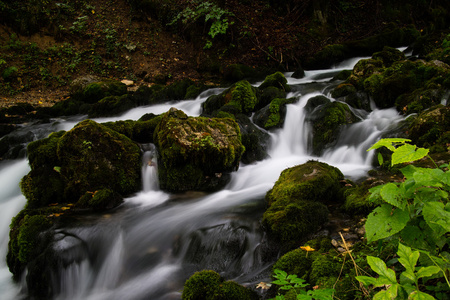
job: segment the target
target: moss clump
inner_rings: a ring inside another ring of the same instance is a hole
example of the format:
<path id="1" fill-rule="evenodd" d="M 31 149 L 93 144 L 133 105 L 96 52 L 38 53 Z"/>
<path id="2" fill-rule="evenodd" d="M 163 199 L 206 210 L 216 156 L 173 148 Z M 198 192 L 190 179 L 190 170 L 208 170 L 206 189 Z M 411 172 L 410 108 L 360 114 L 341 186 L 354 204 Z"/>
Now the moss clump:
<path id="1" fill-rule="evenodd" d="M 276 269 L 282 270 L 290 274 L 295 274 L 303 278 L 308 274 L 311 267 L 312 262 L 311 255 L 308 255 L 308 252 L 301 249 L 297 249 L 290 251 L 285 254 L 280 258 L 277 261 L 273 266 L 273 270 L 278 270 Z"/>
<path id="2" fill-rule="evenodd" d="M 333 201 L 340 200 L 340 182 L 343 178 L 342 174 L 338 169 L 323 163 L 310 161 L 304 164 L 284 170 L 272 189 L 266 193 L 266 200 L 269 206 L 263 216 L 262 222 L 265 227 L 274 238 L 282 242 L 283 246 L 289 249 L 306 238 L 327 221 L 328 215 L 328 210 L 324 204 Z"/>
<path id="3" fill-rule="evenodd" d="M 118 81 L 108 80 L 109 81 L 104 81 L 91 83 L 86 86 L 83 91 L 81 95 L 78 95 L 79 100 L 83 102 L 90 103 L 90 104 L 95 103 L 107 96 L 119 96 L 123 95 L 127 93 L 127 87 L 125 84 Z"/>
<path id="4" fill-rule="evenodd" d="M 231 94 L 231 99 L 228 104 L 234 106 L 239 109 L 239 111 L 246 114 L 252 112 L 255 108 L 258 103 L 258 98 L 256 94 L 256 89 L 251 86 L 249 82 L 244 80 L 237 83 L 232 87 Z"/>
<path id="5" fill-rule="evenodd" d="M 182 300 L 197 300 L 201 299 L 206 300 L 227 300 L 231 299 L 236 300 L 245 300 L 258 299 L 258 296 L 252 291 L 232 281 L 226 281 L 216 272 L 209 270 L 205 270 L 194 273 L 186 282 L 182 294 Z"/>
<path id="6" fill-rule="evenodd" d="M 270 104 L 256 113 L 253 118 L 256 124 L 264 128 L 265 129 L 269 129 L 282 127 L 284 123 L 286 112 L 286 105 L 292 103 L 297 100 L 295 98 L 291 98 L 287 99 L 283 98 L 274 98 L 270 103 Z"/>
<path id="7" fill-rule="evenodd" d="M 105 117 L 109 116 L 113 116 L 131 109 L 132 108 L 137 106 L 132 97 L 127 94 L 120 96 L 107 96 L 103 98 L 97 102 L 93 104 L 88 113 L 89 118 Z"/>
<path id="8" fill-rule="evenodd" d="M 323 152 L 326 147 L 336 142 L 342 126 L 354 123 L 360 121 L 358 117 L 357 118 L 346 104 L 339 102 L 331 102 L 321 106 L 317 107 L 311 115 L 307 118 L 312 124 L 313 133 L 312 148 L 314 154 L 319 155 Z"/>
<path id="9" fill-rule="evenodd" d="M 268 87 L 275 87 L 281 89 L 286 92 L 289 92 L 291 89 L 287 83 L 287 79 L 285 78 L 284 74 L 280 72 L 275 73 L 267 76 L 263 82 L 259 87 L 260 90 L 263 90 Z"/>
<path id="10" fill-rule="evenodd" d="M 41 234 L 52 226 L 52 221 L 44 215 L 40 215 L 38 211 L 23 210 L 12 220 L 10 234 L 10 240 L 8 246 L 7 263 L 10 270 L 17 279 L 20 276 L 28 263 L 36 257 L 41 249 L 41 243 L 45 237 Z"/>
<path id="11" fill-rule="evenodd" d="M 314 161 L 308 161 L 307 163 L 290 168 L 283 171 L 273 187 L 266 195 L 266 199 L 270 206 L 275 203 L 288 203 L 292 200 L 320 201 L 326 203 L 332 201 L 340 201 L 339 192 L 341 188 L 340 182 L 344 177 L 340 170 L 325 163 Z"/>
<path id="12" fill-rule="evenodd" d="M 372 186 L 372 181 L 366 181 L 358 185 L 345 189 L 344 194 L 343 192 L 345 198 L 345 202 L 342 208 L 345 212 L 351 215 L 366 215 L 372 211 L 376 206 L 377 204 L 368 200 L 369 194 L 370 196 L 369 190 Z"/>
<path id="13" fill-rule="evenodd" d="M 105 188 L 109 188 L 116 191 L 122 195 L 128 195 L 138 190 L 140 183 L 140 174 L 141 164 L 139 147 L 127 137 L 91 120 L 87 120 L 77 124 L 74 128 L 63 135 L 58 142 L 58 149 L 57 153 L 61 163 L 61 173 L 66 179 L 65 195 L 69 201 L 76 202 L 81 195 L 88 191 L 95 191 Z"/>
<path id="14" fill-rule="evenodd" d="M 155 131 L 154 140 L 159 150 L 160 159 L 159 172 L 161 187 L 168 190 L 173 191 L 216 189 L 220 186 L 219 182 L 223 181 L 226 177 L 222 178 L 223 173 L 228 173 L 237 169 L 241 156 L 245 149 L 242 144 L 239 127 L 234 120 L 227 118 L 221 118 L 189 117 L 182 112 L 173 108 L 165 114 Z"/>
<path id="15" fill-rule="evenodd" d="M 409 138 L 411 138 L 412 142 L 418 146 L 429 148 L 433 147 L 439 149 L 435 146 L 439 144 L 439 142 L 443 142 L 443 146 L 439 148 L 447 149 L 446 138 L 440 139 L 441 137 L 445 137 L 446 133 L 450 131 L 450 109 L 446 106 L 439 105 L 429 110 L 425 111 L 416 117 L 409 128 Z"/>

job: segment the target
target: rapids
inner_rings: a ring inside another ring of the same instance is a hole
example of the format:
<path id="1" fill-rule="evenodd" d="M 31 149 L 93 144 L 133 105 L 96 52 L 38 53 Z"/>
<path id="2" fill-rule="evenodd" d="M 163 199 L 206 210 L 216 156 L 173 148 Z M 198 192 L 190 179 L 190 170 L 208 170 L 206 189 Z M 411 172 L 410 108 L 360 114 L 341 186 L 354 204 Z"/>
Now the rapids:
<path id="1" fill-rule="evenodd" d="M 268 244 L 259 222 L 264 211 L 264 195 L 274 184 L 282 170 L 313 159 L 319 160 L 337 167 L 349 178 L 356 179 L 364 177 L 371 168 L 372 153 L 366 151 L 383 133 L 402 119 L 394 109 L 363 111 L 357 112 L 362 121 L 347 127 L 341 135 L 335 148 L 329 149 L 320 157 L 312 157 L 308 152 L 311 130 L 305 120 L 304 106 L 311 97 L 322 95 L 329 97 L 328 91 L 338 83 L 329 80 L 340 71 L 353 68 L 359 58 L 355 58 L 327 70 L 306 71 L 306 76 L 301 79 L 291 78 L 292 73 L 285 74 L 294 91 L 287 97 L 296 97 L 299 101 L 288 105 L 284 127 L 269 133 L 271 138 L 269 158 L 253 164 L 240 166 L 239 170 L 232 175 L 231 182 L 221 191 L 210 194 L 192 192 L 179 195 L 172 195 L 158 189 L 154 145 L 145 145 L 142 168 L 142 191 L 129 198 L 118 208 L 105 214 L 91 216 L 72 222 L 70 226 L 57 230 L 71 234 L 59 239 L 55 247 L 63 259 L 70 263 L 51 279 L 57 293 L 56 299 L 85 299 L 92 300 L 109 299 L 180 299 L 184 282 L 193 272 L 204 269 L 213 269 L 226 278 L 248 286 L 255 286 L 258 282 L 269 280 L 270 269 L 277 256 L 277 250 Z M 26 158 L 13 161 L 1 162 L 0 169 L 0 255 L 0 293 L 2 299 L 20 299 L 26 292 L 26 284 L 13 282 L 5 261 L 10 221 L 22 208 L 26 202 L 18 186 L 20 180 L 29 170 Z M 201 103 L 211 95 L 220 93 L 223 89 L 210 89 L 196 99 L 151 106 L 135 108 L 118 117 L 95 119 L 99 122 L 131 119 L 136 120 L 146 113 L 159 114 L 168 111 L 170 107 L 176 107 L 192 117 L 201 114 Z M 41 138 L 53 131 L 70 129 L 84 117 L 78 116 L 73 118 L 59 119 L 48 125 L 30 125 L 23 128 Z"/>

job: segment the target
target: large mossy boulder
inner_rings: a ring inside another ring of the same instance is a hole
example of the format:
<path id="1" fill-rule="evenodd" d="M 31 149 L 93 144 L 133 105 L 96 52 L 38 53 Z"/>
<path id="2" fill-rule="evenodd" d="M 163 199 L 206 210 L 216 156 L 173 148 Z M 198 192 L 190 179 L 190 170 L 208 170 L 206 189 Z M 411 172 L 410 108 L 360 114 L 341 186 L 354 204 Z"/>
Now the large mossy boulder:
<path id="1" fill-rule="evenodd" d="M 261 85 L 259 87 L 260 90 L 263 90 L 269 87 L 275 87 L 287 92 L 291 91 L 291 87 L 287 84 L 287 80 L 284 75 L 284 74 L 280 72 L 277 72 L 267 76 Z"/>
<path id="2" fill-rule="evenodd" d="M 267 192 L 266 197 L 268 208 L 263 216 L 262 223 L 271 236 L 282 243 L 282 246 L 288 249 L 293 247 L 313 233 L 328 220 L 328 210 L 325 204 L 341 200 L 341 186 L 340 182 L 343 178 L 343 174 L 336 168 L 320 162 L 314 161 L 308 161 L 310 162 L 290 168 L 283 171 L 272 189 Z"/>
<path id="3" fill-rule="evenodd" d="M 163 117 L 155 131 L 154 140 L 160 157 L 158 166 L 160 183 L 162 189 L 174 192 L 193 190 L 213 191 L 223 187 L 228 180 L 230 172 L 237 170 L 241 156 L 245 149 L 241 141 L 241 136 L 238 124 L 232 118 L 221 118 L 189 117 L 182 111 L 172 108 Z"/>
<path id="4" fill-rule="evenodd" d="M 103 189 L 109 189 L 123 196 L 128 195 L 139 190 L 140 182 L 141 155 L 140 148 L 135 143 L 125 136 L 91 120 L 86 120 L 81 122 L 69 131 L 54 133 L 47 138 L 29 144 L 28 149 L 31 171 L 22 179 L 21 188 L 28 201 L 26 205 L 30 208 L 35 208 L 58 202 L 75 203 L 87 192 L 93 193 Z M 105 206 L 109 207 L 119 204 L 116 202 Z"/>
<path id="5" fill-rule="evenodd" d="M 408 129 L 409 137 L 415 145 L 428 148 L 433 152 L 443 152 L 448 151 L 448 145 L 450 142 L 450 108 L 447 106 L 439 105 L 423 112 L 416 117 Z"/>
<path id="6" fill-rule="evenodd" d="M 311 122 L 313 134 L 312 145 L 312 153 L 316 155 L 321 155 L 326 148 L 332 145 L 336 142 L 343 127 L 360 121 L 360 120 L 351 110 L 347 104 L 335 101 L 322 104 L 314 108 L 314 105 L 307 104 L 307 106 L 310 111 L 306 119 Z M 308 101 L 318 102 L 318 99 L 312 98 Z"/>
<path id="7" fill-rule="evenodd" d="M 182 294 L 182 300 L 229 300 L 231 299 L 236 300 L 254 300 L 258 299 L 257 294 L 253 291 L 232 281 L 225 281 L 217 272 L 209 270 L 205 270 L 194 273 L 186 282 Z"/>

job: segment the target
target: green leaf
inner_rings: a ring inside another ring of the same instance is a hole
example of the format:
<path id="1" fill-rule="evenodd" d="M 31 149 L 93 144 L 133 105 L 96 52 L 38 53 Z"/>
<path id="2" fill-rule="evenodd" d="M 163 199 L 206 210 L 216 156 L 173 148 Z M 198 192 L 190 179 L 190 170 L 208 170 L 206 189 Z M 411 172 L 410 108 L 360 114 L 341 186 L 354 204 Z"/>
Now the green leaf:
<path id="1" fill-rule="evenodd" d="M 432 296 L 428 294 L 417 290 L 418 291 L 415 291 L 409 295 L 408 299 L 417 300 L 432 300 L 436 299 Z"/>
<path id="2" fill-rule="evenodd" d="M 391 290 L 392 286 L 387 290 L 385 290 L 381 291 L 374 295 L 373 300 L 391 300 L 396 298 L 397 296 L 397 285 L 394 286 L 396 287 Z"/>
<path id="3" fill-rule="evenodd" d="M 392 183 L 387 183 L 381 188 L 380 193 L 380 194 L 384 201 L 396 207 L 400 208 L 404 210 L 406 206 L 406 202 L 401 198 L 401 193 L 398 188 L 396 184 Z"/>
<path id="4" fill-rule="evenodd" d="M 395 149 L 395 150 L 392 156 L 391 161 L 391 165 L 393 166 L 396 164 L 414 161 L 418 160 L 424 157 L 428 154 L 429 150 L 424 148 L 417 148 L 415 145 L 405 144 Z"/>
<path id="5" fill-rule="evenodd" d="M 407 272 L 409 272 L 414 273 L 416 265 L 420 255 L 419 251 L 412 251 L 410 247 L 406 246 L 401 243 L 399 243 L 398 250 L 397 254 L 399 255 L 399 261 L 405 268 Z"/>
<path id="6" fill-rule="evenodd" d="M 428 277 L 438 273 L 439 271 L 440 273 L 440 268 L 436 266 L 428 266 L 426 267 L 422 267 L 418 270 L 416 274 L 417 278 L 419 278 Z"/>
<path id="7" fill-rule="evenodd" d="M 389 284 L 396 284 L 397 282 L 395 273 L 392 269 L 388 269 L 384 261 L 377 257 L 369 256 L 367 256 L 367 261 L 372 270 L 374 271 L 382 277 L 384 277 L 383 280 L 386 279 L 389 281 Z M 378 281 L 377 285 L 380 283 Z"/>
<path id="8" fill-rule="evenodd" d="M 384 161 L 383 157 L 381 153 L 378 153 L 377 157 L 378 159 L 379 165 L 382 166 Z"/>
<path id="9" fill-rule="evenodd" d="M 355 278 L 365 286 L 376 285 L 377 281 L 377 279 L 373 277 L 365 276 L 356 276 Z"/>
<path id="10" fill-rule="evenodd" d="M 444 204 L 440 202 L 428 202 L 424 204 L 423 210 L 423 214 L 424 218 L 427 223 L 437 234 L 442 235 L 450 231 L 450 213 L 444 209 Z"/>
<path id="11" fill-rule="evenodd" d="M 392 151 L 395 151 L 395 147 L 392 145 L 395 143 L 404 144 L 405 142 L 409 142 L 412 140 L 400 138 L 386 138 L 380 140 L 369 148 L 367 151 L 374 150 L 372 149 L 377 149 L 383 147 L 385 147 Z"/>
<path id="12" fill-rule="evenodd" d="M 443 170 L 438 169 L 417 168 L 415 173 L 413 174 L 414 180 L 415 180 L 417 185 L 436 187 L 442 187 L 443 185 L 440 180 L 443 174 Z"/>
<path id="13" fill-rule="evenodd" d="M 410 218 L 408 212 L 392 206 L 388 204 L 384 204 L 379 207 L 375 208 L 369 215 L 365 224 L 366 234 L 367 239 L 369 243 L 381 239 L 391 236 L 401 231 L 406 225 Z"/>

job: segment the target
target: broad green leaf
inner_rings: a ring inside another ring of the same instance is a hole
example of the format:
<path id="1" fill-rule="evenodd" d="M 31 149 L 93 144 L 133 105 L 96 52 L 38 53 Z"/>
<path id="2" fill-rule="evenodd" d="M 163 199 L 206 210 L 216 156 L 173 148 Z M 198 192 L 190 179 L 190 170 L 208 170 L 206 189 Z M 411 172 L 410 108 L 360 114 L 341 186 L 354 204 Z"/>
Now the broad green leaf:
<path id="1" fill-rule="evenodd" d="M 392 183 L 388 183 L 384 185 L 380 191 L 380 194 L 384 201 L 396 207 L 403 209 L 405 209 L 406 205 L 406 202 L 402 199 L 400 190 L 399 189 L 396 184 Z"/>
<path id="2" fill-rule="evenodd" d="M 412 251 L 411 248 L 400 243 L 399 244 L 398 250 L 397 254 L 399 255 L 399 262 L 405 267 L 406 271 L 407 274 L 411 274 L 414 276 L 415 267 L 419 258 L 420 254 L 419 251 Z M 405 274 L 407 277 L 415 281 L 415 279 L 413 279 L 409 276 Z"/>
<path id="3" fill-rule="evenodd" d="M 440 181 L 448 186 L 450 186 L 450 171 L 448 171 L 444 172 L 441 176 Z"/>
<path id="4" fill-rule="evenodd" d="M 432 296 L 428 294 L 417 290 L 418 291 L 415 291 L 409 295 L 408 299 L 417 300 L 432 300 L 436 299 Z"/>
<path id="5" fill-rule="evenodd" d="M 400 169 L 400 170 L 405 177 L 406 178 L 408 179 L 413 178 L 414 173 L 418 170 L 418 167 L 415 166 L 410 164 Z"/>
<path id="6" fill-rule="evenodd" d="M 443 185 L 440 180 L 441 177 L 443 173 L 443 171 L 439 169 L 418 168 L 416 172 L 413 175 L 414 179 L 418 185 L 436 187 L 442 187 Z"/>
<path id="7" fill-rule="evenodd" d="M 372 202 L 375 202 L 382 199 L 381 198 L 380 192 L 384 185 L 379 185 L 374 187 L 373 187 L 369 189 L 370 195 L 368 199 L 368 200 Z"/>
<path id="8" fill-rule="evenodd" d="M 394 148 L 393 143 L 400 144 L 404 144 L 405 142 L 409 142 L 412 140 L 400 138 L 386 138 L 380 140 L 370 147 L 367 151 L 374 150 L 372 149 L 377 149 L 383 147 L 385 147 L 392 151 L 395 151 L 395 146 Z"/>
<path id="9" fill-rule="evenodd" d="M 444 209 L 444 204 L 440 202 L 428 202 L 424 204 L 423 211 L 423 215 L 425 220 L 430 227 L 438 234 L 442 235 L 450 231 L 450 213 Z"/>
<path id="10" fill-rule="evenodd" d="M 428 243 L 427 245 L 425 233 L 422 229 L 415 225 L 411 225 L 409 222 L 408 224 L 401 232 L 401 237 L 404 242 L 412 247 L 420 249 L 424 249 L 428 248 Z"/>
<path id="11" fill-rule="evenodd" d="M 440 268 L 436 266 L 429 266 L 425 267 L 422 267 L 418 270 L 416 274 L 417 278 L 419 278 L 428 277 L 433 275 L 439 272 L 440 272 Z"/>
<path id="12" fill-rule="evenodd" d="M 377 281 L 377 279 L 373 277 L 365 276 L 356 276 L 355 278 L 365 286 L 376 285 Z"/>
<path id="13" fill-rule="evenodd" d="M 395 271 L 391 269 L 388 269 L 384 261 L 377 257 L 369 256 L 367 256 L 367 261 L 372 270 L 389 281 L 389 284 L 395 284 L 397 283 Z M 379 284 L 380 282 L 376 283 Z"/>
<path id="14" fill-rule="evenodd" d="M 315 290 L 312 290 L 311 296 L 312 294 L 313 298 L 313 299 L 320 300 L 332 300 L 333 298 L 333 293 L 336 291 L 333 289 L 319 289 Z"/>
<path id="15" fill-rule="evenodd" d="M 379 207 L 375 208 L 369 215 L 365 224 L 366 235 L 368 242 L 371 242 L 391 236 L 401 231 L 406 225 L 410 218 L 408 212 L 392 206 L 388 204 L 384 204 Z"/>
<path id="16" fill-rule="evenodd" d="M 392 155 L 391 161 L 391 165 L 393 166 L 397 164 L 414 161 L 418 160 L 424 157 L 428 154 L 429 150 L 424 148 L 417 148 L 415 145 L 405 144 L 396 149 Z"/>

